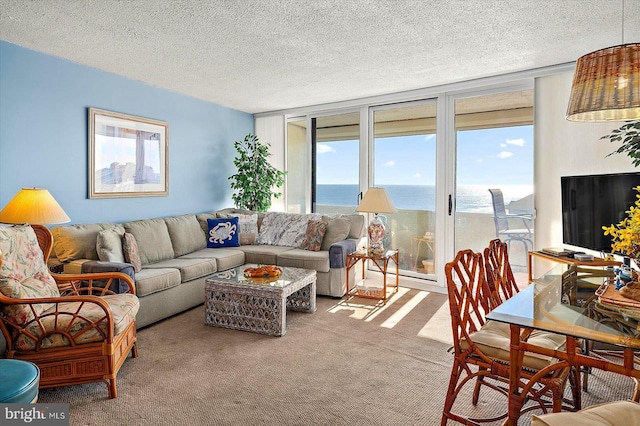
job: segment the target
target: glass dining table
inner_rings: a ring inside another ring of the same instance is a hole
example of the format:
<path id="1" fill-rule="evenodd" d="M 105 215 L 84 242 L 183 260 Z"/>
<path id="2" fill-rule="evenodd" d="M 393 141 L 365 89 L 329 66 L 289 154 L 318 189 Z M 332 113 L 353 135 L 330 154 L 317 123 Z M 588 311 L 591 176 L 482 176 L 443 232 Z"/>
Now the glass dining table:
<path id="1" fill-rule="evenodd" d="M 617 310 L 615 305 L 602 304 L 600 298 L 595 294 L 581 306 L 572 306 L 566 287 L 567 277 L 575 275 L 575 271 L 565 265 L 557 265 L 489 313 L 487 319 L 510 324 L 510 366 L 508 413 L 504 425 L 516 425 L 524 402 L 523 397 L 530 386 L 534 385 L 535 377 L 529 382 L 521 380 L 520 373 L 523 357 L 525 351 L 535 352 L 558 359 L 558 363 L 544 369 L 538 374 L 543 375 L 560 368 L 571 366 L 596 368 L 632 377 L 637 382 L 633 397 L 637 402 L 640 397 L 638 382 L 640 378 L 640 369 L 633 352 L 640 349 L 640 329 L 637 325 L 639 321 L 633 318 L 636 308 L 627 305 Z M 542 330 L 567 336 L 564 350 L 553 350 L 534 346 L 521 339 L 522 329 Z M 615 346 L 620 356 L 617 360 L 580 350 L 581 341 L 600 342 Z M 597 294 L 601 294 L 609 285 L 614 286 L 613 281 L 604 280 Z M 617 315 L 604 315 L 598 310 L 604 307 Z"/>

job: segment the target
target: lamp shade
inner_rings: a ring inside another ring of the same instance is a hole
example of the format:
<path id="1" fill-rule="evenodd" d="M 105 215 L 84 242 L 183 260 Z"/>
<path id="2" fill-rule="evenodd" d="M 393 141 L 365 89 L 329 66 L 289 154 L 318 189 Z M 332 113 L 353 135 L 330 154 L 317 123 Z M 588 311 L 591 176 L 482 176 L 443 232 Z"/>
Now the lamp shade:
<path id="1" fill-rule="evenodd" d="M 0 223 L 9 223 L 14 224 L 21 223 L 40 224 L 40 225 L 70 222 L 70 219 L 48 190 L 40 188 L 23 188 L 14 197 L 0 212 Z"/>
<path id="2" fill-rule="evenodd" d="M 358 212 L 381 213 L 396 213 L 397 211 L 384 188 L 371 187 L 367 191 L 356 209 Z"/>
<path id="3" fill-rule="evenodd" d="M 567 119 L 571 121 L 623 121 L 640 119 L 640 43 L 629 43 L 598 50 L 580 57 L 577 62 L 567 112 Z"/>

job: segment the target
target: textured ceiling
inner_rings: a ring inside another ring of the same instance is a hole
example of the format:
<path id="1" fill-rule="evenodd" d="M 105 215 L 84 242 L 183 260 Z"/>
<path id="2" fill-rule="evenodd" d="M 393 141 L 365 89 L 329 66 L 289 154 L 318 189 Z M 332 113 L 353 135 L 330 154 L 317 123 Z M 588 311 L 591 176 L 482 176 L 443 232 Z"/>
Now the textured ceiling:
<path id="1" fill-rule="evenodd" d="M 0 0 L 0 39 L 22 46 L 215 103 L 253 113 L 305 106 L 397 92 L 574 61 L 585 53 L 622 42 L 623 0 L 305 0 L 149 0 L 127 1 L 105 0 Z M 627 0 L 624 4 L 624 42 L 640 41 L 640 0 Z"/>

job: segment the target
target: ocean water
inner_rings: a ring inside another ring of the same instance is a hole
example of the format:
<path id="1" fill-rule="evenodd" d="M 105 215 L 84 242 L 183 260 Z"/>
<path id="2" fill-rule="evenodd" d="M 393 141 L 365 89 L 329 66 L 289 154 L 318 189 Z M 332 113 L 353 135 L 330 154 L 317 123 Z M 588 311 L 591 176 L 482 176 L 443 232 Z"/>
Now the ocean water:
<path id="1" fill-rule="evenodd" d="M 399 209 L 416 210 L 435 210 L 435 186 L 429 185 L 386 185 L 385 188 L 395 207 Z M 491 196 L 486 185 L 461 185 L 457 187 L 456 200 L 456 211 L 474 213 L 493 213 Z M 358 196 L 359 190 L 357 185 L 328 185 L 318 184 L 316 194 L 317 204 L 323 205 L 346 206 L 357 206 L 359 201 Z M 501 185 L 497 187 L 502 190 L 504 196 L 505 204 L 525 198 L 533 192 L 533 185 Z"/>

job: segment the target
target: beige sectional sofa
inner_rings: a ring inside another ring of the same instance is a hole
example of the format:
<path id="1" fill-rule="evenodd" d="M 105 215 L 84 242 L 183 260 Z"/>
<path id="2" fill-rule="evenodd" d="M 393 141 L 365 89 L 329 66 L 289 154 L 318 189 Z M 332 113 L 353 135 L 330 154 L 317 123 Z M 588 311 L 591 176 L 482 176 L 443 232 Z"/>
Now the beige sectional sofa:
<path id="1" fill-rule="evenodd" d="M 216 272 L 251 263 L 298 267 L 317 270 L 317 294 L 341 298 L 345 293 L 346 270 L 345 265 L 346 254 L 363 246 L 365 231 L 364 217 L 356 214 L 327 216 L 317 214 L 299 215 L 284 213 L 258 213 L 258 233 L 255 244 L 218 248 L 207 248 L 207 219 L 237 215 L 252 215 L 257 213 L 240 210 L 226 209 L 217 212 L 140 220 L 120 224 L 108 223 L 67 225 L 53 228 L 54 248 L 49 264 L 57 265 L 67 273 L 93 272 L 111 270 L 130 272 L 131 265 L 124 263 L 120 237 L 126 232 L 134 235 L 142 268 L 134 276 L 140 307 L 137 317 L 138 329 L 200 304 L 204 302 L 204 279 Z M 288 232 L 291 238 L 293 230 L 306 228 L 307 221 L 322 219 L 328 223 L 322 250 L 312 251 L 282 244 L 292 243 L 282 235 L 267 235 L 266 230 Z M 283 237 L 269 245 L 264 242 L 278 237 Z M 283 219 L 288 225 L 282 227 Z"/>

